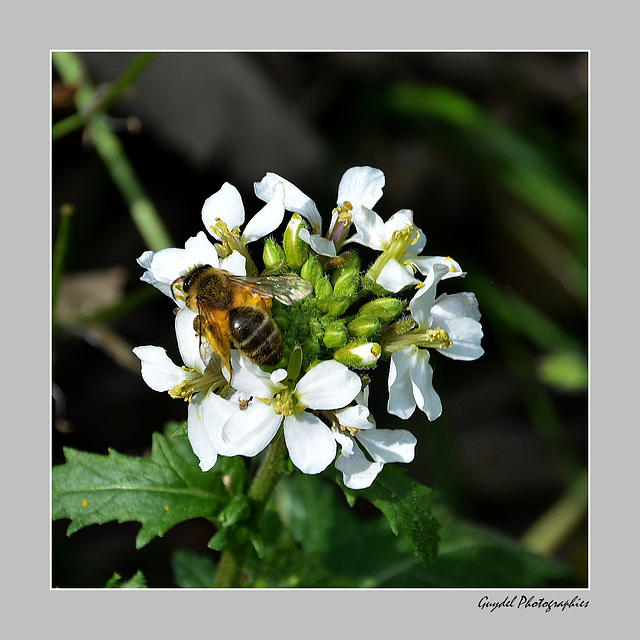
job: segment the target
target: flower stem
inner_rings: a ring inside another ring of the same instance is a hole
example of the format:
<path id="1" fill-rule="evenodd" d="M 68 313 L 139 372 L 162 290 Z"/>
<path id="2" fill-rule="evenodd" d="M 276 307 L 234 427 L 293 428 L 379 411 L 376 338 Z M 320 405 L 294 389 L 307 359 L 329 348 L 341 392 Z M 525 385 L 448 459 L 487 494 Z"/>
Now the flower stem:
<path id="1" fill-rule="evenodd" d="M 530 528 L 521 538 L 522 543 L 532 551 L 547 555 L 553 554 L 584 519 L 588 506 L 588 491 L 589 485 L 587 472 L 583 472 L 574 482 L 566 493 L 536 522 Z"/>
<path id="2" fill-rule="evenodd" d="M 172 242 L 166 229 L 163 224 L 157 211 L 145 191 L 118 138 L 109 128 L 101 111 L 92 111 L 91 107 L 94 103 L 96 92 L 78 56 L 72 52 L 53 52 L 51 58 L 64 83 L 77 88 L 75 100 L 78 113 L 84 114 L 88 111 L 87 131 L 91 134 L 91 140 L 98 154 L 105 164 L 113 180 L 129 207 L 131 217 L 148 247 L 155 251 L 172 246 Z M 116 83 L 118 92 L 139 73 L 143 70 L 150 57 L 142 57 L 140 64 L 134 66 L 132 73 L 127 75 L 124 81 Z M 110 93 L 106 96 L 109 102 L 115 99 L 116 93 Z"/>
<path id="3" fill-rule="evenodd" d="M 62 275 L 67 254 L 69 238 L 71 218 L 73 211 L 73 207 L 67 205 L 60 208 L 60 223 L 58 232 L 53 251 L 52 282 L 52 292 L 51 296 L 52 312 L 52 316 L 55 312 L 55 306 L 59 285 Z"/>
<path id="4" fill-rule="evenodd" d="M 252 504 L 253 521 L 257 522 L 261 515 L 267 502 L 273 491 L 282 471 L 280 463 L 285 451 L 284 435 L 280 433 L 267 449 L 266 454 L 248 490 L 247 496 Z M 244 560 L 249 548 L 250 543 L 245 543 L 239 547 L 223 551 L 218 566 L 214 583 L 214 588 L 231 588 L 239 586 L 239 581 Z"/>

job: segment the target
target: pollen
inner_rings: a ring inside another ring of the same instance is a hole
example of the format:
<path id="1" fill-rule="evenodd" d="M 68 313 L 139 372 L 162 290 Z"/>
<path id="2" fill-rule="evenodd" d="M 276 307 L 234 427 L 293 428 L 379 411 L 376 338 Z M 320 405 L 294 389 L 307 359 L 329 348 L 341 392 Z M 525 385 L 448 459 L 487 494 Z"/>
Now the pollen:
<path id="1" fill-rule="evenodd" d="M 351 427 L 340 424 L 339 427 L 342 431 L 346 431 L 347 432 L 353 437 L 360 431 L 362 431 L 362 429 L 358 429 L 354 427 Z"/>
<path id="2" fill-rule="evenodd" d="M 84 508 L 88 506 L 88 501 L 85 499 L 83 499 L 81 506 Z"/>
<path id="3" fill-rule="evenodd" d="M 170 507 L 167 505 L 165 505 L 164 510 L 168 512 L 169 510 L 170 512 Z"/>

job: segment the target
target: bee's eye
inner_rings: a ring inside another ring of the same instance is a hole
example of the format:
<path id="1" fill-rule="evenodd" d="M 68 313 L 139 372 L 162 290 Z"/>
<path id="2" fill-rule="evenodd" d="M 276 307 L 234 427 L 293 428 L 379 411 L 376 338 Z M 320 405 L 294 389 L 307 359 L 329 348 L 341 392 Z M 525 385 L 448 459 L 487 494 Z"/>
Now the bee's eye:
<path id="1" fill-rule="evenodd" d="M 181 283 L 183 291 L 187 293 L 189 288 L 192 283 L 195 276 L 200 273 L 207 269 L 211 269 L 210 265 L 200 265 L 195 267 L 187 274 L 183 278 Z"/>

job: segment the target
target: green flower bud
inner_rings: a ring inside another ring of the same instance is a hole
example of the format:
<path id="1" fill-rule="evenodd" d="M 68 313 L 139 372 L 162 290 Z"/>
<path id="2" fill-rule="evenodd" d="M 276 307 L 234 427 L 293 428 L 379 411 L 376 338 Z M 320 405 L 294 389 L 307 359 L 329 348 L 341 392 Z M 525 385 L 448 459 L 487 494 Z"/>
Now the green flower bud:
<path id="1" fill-rule="evenodd" d="M 380 344 L 373 342 L 367 342 L 366 339 L 357 339 L 338 349 L 334 353 L 334 359 L 339 362 L 351 368 L 359 369 L 375 367 L 382 352 Z"/>
<path id="2" fill-rule="evenodd" d="M 267 238 L 264 244 L 263 251 L 263 260 L 266 270 L 271 271 L 276 271 L 284 267 L 285 263 L 285 254 L 283 248 L 279 245 L 277 241 L 272 238 Z"/>
<path id="3" fill-rule="evenodd" d="M 346 273 L 350 272 L 353 273 L 359 273 L 361 264 L 360 259 L 357 253 L 353 251 L 354 252 L 346 252 L 341 254 L 336 258 L 331 261 L 335 265 L 332 267 L 333 271 L 333 283 L 335 284 L 340 277 Z"/>
<path id="4" fill-rule="evenodd" d="M 309 257 L 309 245 L 299 237 L 299 233 L 302 228 L 308 228 L 302 217 L 298 214 L 294 213 L 285 230 L 283 238 L 283 245 L 286 262 L 291 269 L 298 272 Z"/>
<path id="5" fill-rule="evenodd" d="M 333 289 L 333 298 L 329 307 L 329 313 L 335 317 L 342 315 L 354 301 L 359 288 L 359 273 L 356 271 L 345 271 L 336 279 Z"/>
<path id="6" fill-rule="evenodd" d="M 301 276 L 310 282 L 315 286 L 317 282 L 323 275 L 323 268 L 316 256 L 312 255 L 304 264 L 301 269 Z"/>
<path id="7" fill-rule="evenodd" d="M 242 495 L 236 495 L 231 500 L 227 506 L 220 512 L 219 517 L 223 527 L 228 527 L 248 518 L 250 514 L 250 505 L 246 496 Z"/>
<path id="8" fill-rule="evenodd" d="M 325 312 L 329 309 L 329 305 L 331 301 L 331 297 L 333 293 L 333 289 L 329 277 L 325 275 L 318 280 L 315 285 L 315 292 L 318 299 L 318 307 L 320 311 Z"/>
<path id="9" fill-rule="evenodd" d="M 298 379 L 300 372 L 302 364 L 303 356 L 303 352 L 302 348 L 297 344 L 293 349 L 291 353 L 287 367 L 287 376 L 289 379 L 294 381 Z"/>
<path id="10" fill-rule="evenodd" d="M 328 348 L 335 349 L 341 347 L 347 343 L 348 337 L 348 329 L 342 321 L 337 320 L 332 322 L 327 327 L 323 339 L 324 345 Z"/>
<path id="11" fill-rule="evenodd" d="M 360 279 L 358 271 L 345 271 L 336 279 L 333 286 L 334 296 L 338 298 L 343 297 L 352 297 L 357 293 Z"/>
<path id="12" fill-rule="evenodd" d="M 374 315 L 368 314 L 359 314 L 356 318 L 351 321 L 347 326 L 349 332 L 354 335 L 361 338 L 369 338 L 379 331 L 381 327 L 381 320 Z"/>
<path id="13" fill-rule="evenodd" d="M 387 346 L 397 338 L 413 330 L 418 326 L 416 321 L 411 317 L 405 317 L 389 325 L 385 326 L 382 331 L 380 336 L 380 340 L 386 352 L 388 351 Z"/>
<path id="14" fill-rule="evenodd" d="M 389 297 L 381 297 L 363 304 L 357 313 L 360 315 L 372 315 L 377 317 L 384 323 L 389 322 L 397 317 L 402 311 L 406 305 L 405 301 L 397 298 Z"/>

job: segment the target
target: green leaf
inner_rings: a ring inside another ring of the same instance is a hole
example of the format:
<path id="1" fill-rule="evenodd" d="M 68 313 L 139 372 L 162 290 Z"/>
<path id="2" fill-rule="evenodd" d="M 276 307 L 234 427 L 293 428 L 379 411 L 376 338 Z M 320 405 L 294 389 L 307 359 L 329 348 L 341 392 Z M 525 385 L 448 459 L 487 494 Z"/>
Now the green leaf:
<path id="1" fill-rule="evenodd" d="M 269 542 L 267 551 L 260 561 L 250 556 L 248 571 L 253 575 L 253 587 L 380 588 L 415 588 L 539 586 L 572 578 L 571 573 L 558 561 L 529 552 L 517 541 L 456 518 L 441 504 L 436 494 L 430 492 L 429 505 L 441 524 L 439 557 L 427 568 L 415 554 L 412 542 L 405 534 L 394 535 L 385 517 L 360 516 L 357 509 L 346 509 L 334 483 L 323 477 L 298 475 L 281 479 L 274 496 L 275 508 L 284 528 L 272 526 L 270 534 L 263 528 Z"/>
<path id="2" fill-rule="evenodd" d="M 538 367 L 538 372 L 541 380 L 547 384 L 555 387 L 564 391 L 583 391 L 587 389 L 588 385 L 588 364 L 586 359 L 581 353 L 575 353 L 564 352 L 560 353 L 551 353 L 542 358 Z"/>
<path id="3" fill-rule="evenodd" d="M 136 538 L 136 547 L 141 548 L 157 536 L 162 537 L 170 528 L 183 521 L 197 517 L 214 518 L 226 500 L 226 494 L 220 476 L 212 471 L 205 473 L 181 456 L 162 435 L 155 433 L 150 458 L 131 457 L 109 450 L 108 455 L 82 452 L 66 447 L 64 451 L 67 463 L 54 467 L 52 474 L 53 519 L 69 518 L 71 522 L 67 531 L 68 536 L 84 527 L 115 520 L 119 522 L 134 521 L 143 524 Z"/>
<path id="4" fill-rule="evenodd" d="M 402 468 L 386 465 L 371 487 L 357 491 L 344 489 L 349 498 L 363 497 L 379 509 L 386 517 L 394 534 L 405 533 L 411 541 L 415 554 L 420 554 L 424 567 L 433 563 L 438 553 L 438 530 L 440 525 L 430 510 L 429 501 L 433 494 L 432 490 L 409 478 Z"/>
<path id="5" fill-rule="evenodd" d="M 211 558 L 189 550 L 183 549 L 178 549 L 172 555 L 171 562 L 174 573 L 175 581 L 178 587 L 185 588 L 209 588 L 213 585 L 216 571 L 215 564 Z"/>
<path id="6" fill-rule="evenodd" d="M 121 577 L 118 573 L 114 573 L 112 577 L 107 581 L 106 588 L 146 588 L 147 586 L 145 577 L 141 571 L 137 571 L 129 580 L 123 581 Z"/>
<path id="7" fill-rule="evenodd" d="M 414 560 L 413 566 L 407 564 L 403 572 L 381 581 L 379 587 L 424 587 L 453 588 L 509 588 L 540 587 L 553 582 L 570 580 L 575 578 L 570 570 L 554 558 L 544 556 L 528 551 L 517 541 L 494 531 L 463 521 L 436 508 L 439 519 L 442 524 L 440 550 L 437 560 L 426 570 Z"/>
<path id="8" fill-rule="evenodd" d="M 484 108 L 465 95 L 447 86 L 404 84 L 395 87 L 390 96 L 390 107 L 399 114 L 415 118 L 426 128 L 431 136 L 450 151 L 457 152 L 459 157 L 498 181 L 508 190 L 572 238 L 584 242 L 587 236 L 587 208 L 586 198 L 580 189 L 567 178 L 551 157 L 533 143 L 493 118 Z"/>

